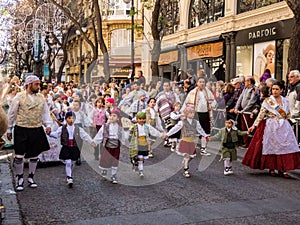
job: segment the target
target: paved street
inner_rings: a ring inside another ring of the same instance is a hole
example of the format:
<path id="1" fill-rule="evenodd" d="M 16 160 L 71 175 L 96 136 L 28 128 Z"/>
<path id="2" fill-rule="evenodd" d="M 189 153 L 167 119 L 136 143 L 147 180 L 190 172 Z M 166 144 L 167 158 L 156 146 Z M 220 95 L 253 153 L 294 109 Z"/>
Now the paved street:
<path id="1" fill-rule="evenodd" d="M 35 178 L 39 186 L 36 190 L 26 187 L 24 191 L 17 193 L 17 198 L 20 204 L 21 215 L 24 223 L 33 225 L 42 224 L 124 224 L 254 224 L 299 224 L 300 214 L 300 192 L 298 179 L 286 179 L 278 177 L 270 177 L 266 171 L 255 171 L 243 166 L 238 162 L 234 162 L 234 175 L 226 177 L 223 174 L 223 165 L 219 160 L 219 156 L 199 157 L 192 161 L 191 166 L 192 177 L 188 179 L 182 176 L 181 171 L 176 173 L 176 169 L 180 168 L 180 157 L 175 154 L 171 154 L 168 149 L 161 147 L 155 153 L 155 158 L 146 161 L 145 178 L 141 180 L 136 173 L 131 171 L 126 150 L 123 150 L 119 176 L 120 184 L 116 185 L 112 184 L 101 177 L 96 168 L 97 162 L 92 158 L 93 154 L 88 145 L 83 152 L 86 159 L 81 166 L 76 167 L 73 174 L 75 183 L 73 188 L 69 189 L 65 182 L 64 165 L 51 166 L 39 168 Z M 216 145 L 211 145 L 210 151 L 214 153 Z M 159 161 L 165 161 L 165 166 L 160 166 Z M 208 164 L 208 168 L 204 169 Z"/>

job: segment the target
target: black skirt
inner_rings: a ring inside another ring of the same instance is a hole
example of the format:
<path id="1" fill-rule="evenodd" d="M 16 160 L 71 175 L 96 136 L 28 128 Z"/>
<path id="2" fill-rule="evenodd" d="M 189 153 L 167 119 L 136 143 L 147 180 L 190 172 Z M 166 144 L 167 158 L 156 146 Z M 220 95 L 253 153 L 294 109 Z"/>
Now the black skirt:
<path id="1" fill-rule="evenodd" d="M 50 149 L 50 147 L 44 130 L 43 127 L 33 128 L 27 128 L 21 127 L 16 125 L 14 129 L 14 146 L 15 154 L 18 155 L 26 155 L 23 157 L 28 158 L 32 158 L 36 157 L 41 153 Z"/>
<path id="2" fill-rule="evenodd" d="M 180 139 L 181 139 L 181 130 L 180 130 L 174 134 L 171 135 L 167 138 L 171 139 L 175 139 L 173 138 Z M 168 131 L 172 129 L 171 128 L 175 127 L 174 126 L 173 124 L 168 130 Z"/>
<path id="3" fill-rule="evenodd" d="M 64 160 L 70 159 L 74 161 L 76 161 L 80 156 L 80 151 L 78 147 L 72 146 L 74 147 L 63 146 L 60 152 L 59 159 Z"/>

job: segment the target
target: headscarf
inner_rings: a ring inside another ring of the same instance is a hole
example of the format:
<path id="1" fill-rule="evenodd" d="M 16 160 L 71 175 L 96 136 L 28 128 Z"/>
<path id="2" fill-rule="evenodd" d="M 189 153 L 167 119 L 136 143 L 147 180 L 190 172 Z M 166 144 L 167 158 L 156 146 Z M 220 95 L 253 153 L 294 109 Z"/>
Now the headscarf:
<path id="1" fill-rule="evenodd" d="M 146 113 L 144 112 L 138 112 L 136 115 L 136 119 L 146 119 Z"/>
<path id="2" fill-rule="evenodd" d="M 114 99 L 112 98 L 107 98 L 106 101 L 109 102 L 113 104 L 114 103 Z"/>
<path id="3" fill-rule="evenodd" d="M 35 75 L 30 75 L 26 77 L 24 85 L 25 86 L 36 81 L 37 81 L 41 80 Z"/>

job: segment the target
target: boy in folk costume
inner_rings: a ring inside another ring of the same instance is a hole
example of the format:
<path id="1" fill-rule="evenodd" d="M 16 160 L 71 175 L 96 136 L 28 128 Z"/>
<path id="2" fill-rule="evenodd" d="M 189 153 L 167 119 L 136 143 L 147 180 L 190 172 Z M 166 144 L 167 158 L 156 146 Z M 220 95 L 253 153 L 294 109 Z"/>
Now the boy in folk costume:
<path id="1" fill-rule="evenodd" d="M 151 98 L 147 101 L 148 107 L 142 111 L 146 113 L 146 123 L 151 125 L 151 126 L 155 128 L 161 132 L 163 132 L 163 129 L 161 120 L 158 113 L 154 108 L 156 104 L 156 100 L 155 98 Z M 151 143 L 149 141 L 148 148 L 148 154 L 149 158 L 153 158 L 153 155 L 151 147 Z"/>
<path id="2" fill-rule="evenodd" d="M 183 112 L 185 117 L 184 120 L 178 122 L 167 134 L 168 137 L 176 133 L 181 130 L 181 138 L 179 146 L 179 152 L 178 154 L 182 155 L 184 157 L 182 162 L 184 171 L 183 175 L 187 178 L 191 177 L 189 170 L 189 163 L 196 155 L 195 141 L 199 138 L 195 134 L 200 134 L 208 140 L 210 138 L 209 137 L 205 132 L 198 121 L 194 119 L 194 109 L 191 107 L 186 107 Z"/>
<path id="3" fill-rule="evenodd" d="M 120 147 L 121 143 L 125 145 L 125 136 L 124 131 L 121 125 L 120 118 L 120 111 L 117 109 L 112 109 L 108 119 L 108 123 L 104 124 L 100 129 L 96 135 L 93 140 L 94 144 L 98 144 L 102 142 L 104 148 L 101 153 L 99 167 L 102 171 L 101 175 L 105 177 L 107 174 L 107 170 L 111 169 L 111 175 L 112 173 L 111 181 L 114 185 L 118 183 L 116 175 L 118 167 L 120 152 Z"/>
<path id="4" fill-rule="evenodd" d="M 144 176 L 143 171 L 143 167 L 144 159 L 148 159 L 148 147 L 149 137 L 151 133 L 151 136 L 160 137 L 163 139 L 165 138 L 165 135 L 160 132 L 154 128 L 150 125 L 145 123 L 146 121 L 146 113 L 144 112 L 139 112 L 136 114 L 136 118 L 137 124 L 134 124 L 129 130 L 129 137 L 130 145 L 129 143 L 130 158 L 134 169 L 138 166 L 139 175 L 141 178 Z"/>
<path id="5" fill-rule="evenodd" d="M 67 179 L 67 183 L 70 188 L 73 186 L 72 170 L 74 166 L 75 161 L 79 158 L 80 154 L 80 149 L 77 143 L 80 139 L 81 144 L 83 140 L 86 141 L 91 144 L 92 140 L 90 136 L 80 127 L 74 123 L 76 119 L 76 115 L 73 112 L 69 111 L 71 112 L 67 112 L 65 118 L 66 124 L 58 128 L 55 132 L 50 132 L 49 136 L 61 139 L 61 143 L 62 147 L 59 157 L 62 160 L 64 160 L 66 167 L 65 167 Z"/>
<path id="6" fill-rule="evenodd" d="M 233 174 L 232 166 L 232 162 L 233 160 L 237 160 L 237 153 L 236 148 L 238 144 L 238 136 L 248 135 L 247 134 L 249 133 L 246 131 L 239 131 L 235 125 L 235 121 L 231 119 L 225 121 L 225 127 L 219 130 L 218 133 L 211 137 L 210 136 L 210 141 L 216 141 L 221 140 L 222 142 L 221 159 L 223 159 L 224 163 L 224 175 L 228 175 Z"/>

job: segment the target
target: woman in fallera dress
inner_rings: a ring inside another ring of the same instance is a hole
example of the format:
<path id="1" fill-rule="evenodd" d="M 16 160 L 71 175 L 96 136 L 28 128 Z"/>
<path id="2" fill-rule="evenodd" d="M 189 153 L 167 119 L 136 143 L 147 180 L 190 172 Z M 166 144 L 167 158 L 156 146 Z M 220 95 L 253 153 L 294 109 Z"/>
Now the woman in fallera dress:
<path id="1" fill-rule="evenodd" d="M 300 168 L 300 151 L 292 128 L 288 120 L 290 117 L 290 108 L 288 99 L 280 95 L 284 89 L 284 84 L 281 82 L 275 82 L 272 87 L 272 95 L 264 100 L 259 114 L 252 127 L 247 131 L 252 132 L 255 128 L 256 130 L 242 163 L 247 166 L 254 169 L 268 169 L 271 176 L 279 175 L 287 178 L 291 177 L 286 173 L 288 171 Z M 278 173 L 275 172 L 277 169 Z"/>

